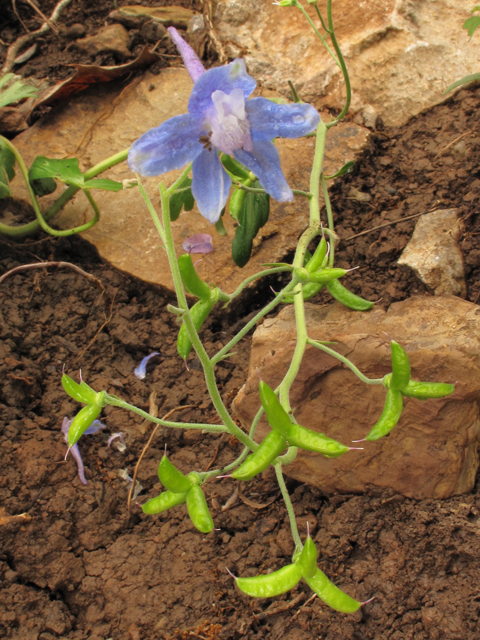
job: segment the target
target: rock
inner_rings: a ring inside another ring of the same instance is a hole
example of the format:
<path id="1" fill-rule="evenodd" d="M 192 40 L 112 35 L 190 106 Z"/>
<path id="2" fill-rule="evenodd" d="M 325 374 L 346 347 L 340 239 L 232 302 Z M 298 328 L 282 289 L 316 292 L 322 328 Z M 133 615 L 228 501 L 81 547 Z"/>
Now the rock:
<path id="1" fill-rule="evenodd" d="M 75 23 L 69 27 L 62 25 L 59 26 L 59 34 L 67 39 L 74 40 L 85 37 L 86 29 L 84 25 L 79 23 Z"/>
<path id="2" fill-rule="evenodd" d="M 141 31 L 142 35 L 151 43 L 156 43 L 164 37 L 166 37 L 168 34 L 167 30 L 163 24 L 156 21 L 150 20 L 142 24 Z"/>
<path id="3" fill-rule="evenodd" d="M 369 108 L 380 115 L 385 124 L 398 126 L 404 123 L 413 115 L 445 99 L 443 92 L 455 80 L 478 71 L 478 49 L 472 46 L 462 25 L 471 12 L 471 0 L 423 2 L 412 3 L 408 0 L 374 0 L 353 3 L 349 0 L 337 0 L 333 7 L 337 36 L 350 72 L 353 91 L 353 112 Z M 311 30 L 301 12 L 293 7 L 283 7 L 261 0 L 219 0 L 214 20 L 215 31 L 230 57 L 242 56 L 261 83 L 286 95 L 290 93 L 286 80 L 293 80 L 302 98 L 318 107 L 342 108 L 344 101 L 344 84 L 337 66 Z M 309 15 L 319 25 L 314 7 L 303 2 Z M 326 0 L 320 0 L 318 6 L 325 17 Z"/>
<path id="4" fill-rule="evenodd" d="M 133 82 L 128 88 L 111 83 L 70 101 L 17 137 L 15 143 L 29 166 L 37 154 L 58 158 L 79 156 L 81 169 L 86 169 L 129 146 L 146 131 L 173 116 L 186 112 L 192 85 L 186 69 L 170 68 L 155 76 L 149 73 Z M 230 291 L 234 290 L 243 279 L 263 269 L 262 263 L 282 260 L 296 245 L 297 239 L 308 223 L 308 207 L 305 198 L 297 197 L 292 203 L 272 203 L 270 218 L 256 239 L 252 258 L 244 269 L 237 268 L 231 258 L 231 244 L 235 228 L 229 215 L 224 218 L 229 237 L 218 236 L 213 227 L 195 210 L 182 214 L 173 225 L 177 252 L 183 253 L 182 244 L 185 239 L 200 233 L 213 234 L 214 251 L 204 257 L 198 267 L 201 277 Z M 118 193 L 97 191 L 93 194 L 101 212 L 100 223 L 82 235 L 95 245 L 102 256 L 118 268 L 147 281 L 171 288 L 172 282 L 164 252 L 150 216 L 138 190 L 134 188 Z M 331 175 L 354 157 L 366 142 L 368 130 L 347 122 L 329 130 L 324 171 Z M 296 140 L 279 140 L 277 144 L 285 174 L 292 187 L 304 190 L 309 188 L 309 175 L 314 149 L 314 138 Z M 91 209 L 83 194 L 78 194 L 54 221 L 63 228 L 72 227 L 91 218 Z M 142 182 L 158 210 L 159 206 L 157 185 L 162 179 L 171 184 L 180 172 L 176 171 L 159 178 L 146 178 Z M 125 162 L 102 175 L 119 181 L 135 178 Z M 25 190 L 18 176 L 13 183 L 14 193 L 25 197 Z M 42 199 L 44 208 L 59 195 L 55 193 Z"/>
<path id="5" fill-rule="evenodd" d="M 111 12 L 109 15 L 110 20 L 123 24 L 128 28 L 137 28 L 147 20 L 153 20 L 161 23 L 166 27 L 173 26 L 177 28 L 186 29 L 194 14 L 192 10 L 179 6 L 157 7 L 152 7 L 136 5 L 125 6 Z"/>
<path id="6" fill-rule="evenodd" d="M 96 35 L 77 40 L 70 45 L 87 53 L 93 56 L 102 53 L 112 53 L 122 59 L 127 57 L 131 54 L 128 48 L 129 35 L 125 28 L 119 24 L 105 26 L 100 29 Z"/>
<path id="7" fill-rule="evenodd" d="M 467 294 L 462 253 L 456 241 L 463 235 L 465 227 L 463 221 L 457 217 L 458 209 L 448 209 L 435 211 L 420 217 L 416 224 L 412 238 L 408 243 L 398 261 L 398 265 L 405 265 L 413 269 L 417 275 L 435 295 L 455 295 L 465 299 Z"/>
<path id="8" fill-rule="evenodd" d="M 287 475 L 318 487 L 327 494 L 342 492 L 363 492 L 370 485 L 386 488 L 413 498 L 442 498 L 471 491 L 479 463 L 477 450 L 480 439 L 479 401 L 480 395 L 480 310 L 478 306 L 451 296 L 411 298 L 391 305 L 387 312 L 377 307 L 367 313 L 354 312 L 337 303 L 321 307 L 306 304 L 308 334 L 313 339 L 335 341 L 334 349 L 348 358 L 369 378 L 380 378 L 391 371 L 389 341 L 384 332 L 403 345 L 411 362 L 413 379 L 425 381 L 457 382 L 454 394 L 449 397 L 424 401 L 405 398 L 403 412 L 398 424 L 389 436 L 374 442 L 351 445 L 352 441 L 364 438 L 382 413 L 386 393 L 383 386 L 367 386 L 337 360 L 313 347 L 307 348 L 298 377 L 291 390 L 290 399 L 298 423 L 352 446 L 364 446 L 364 451 L 352 451 L 336 459 L 327 459 L 315 453 L 300 452 L 295 461 L 284 470 Z M 244 427 L 248 428 L 259 406 L 257 367 L 264 380 L 274 388 L 279 384 L 288 368 L 295 344 L 294 309 L 287 305 L 276 318 L 266 320 L 255 332 L 252 344 L 249 378 L 234 402 L 234 408 Z M 270 429 L 263 418 L 257 431 L 259 442 Z"/>

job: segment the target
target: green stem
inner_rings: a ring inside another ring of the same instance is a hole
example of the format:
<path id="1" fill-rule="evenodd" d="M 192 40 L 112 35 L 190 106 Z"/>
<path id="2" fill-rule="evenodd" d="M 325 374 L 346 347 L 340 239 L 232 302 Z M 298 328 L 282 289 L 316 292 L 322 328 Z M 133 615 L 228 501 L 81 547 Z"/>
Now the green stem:
<path id="1" fill-rule="evenodd" d="M 277 480 L 285 503 L 290 523 L 292 535 L 296 547 L 296 551 L 301 551 L 303 547 L 298 531 L 294 509 L 283 477 L 282 466 L 279 464 L 274 466 L 277 477 Z"/>
<path id="2" fill-rule="evenodd" d="M 329 267 L 333 267 L 334 263 L 335 251 L 335 241 L 337 236 L 334 231 L 334 227 L 333 214 L 326 181 L 322 173 L 321 178 L 321 183 L 324 200 L 327 213 L 327 218 L 328 228 L 330 231 L 330 244 L 329 263 Z"/>
<path id="3" fill-rule="evenodd" d="M 247 192 L 258 193 L 262 194 L 266 193 L 265 189 L 261 188 L 257 188 L 251 187 L 247 185 L 236 180 L 232 180 L 235 186 Z M 292 194 L 303 196 L 309 198 L 313 197 L 311 193 L 300 190 L 292 189 Z"/>
<path id="4" fill-rule="evenodd" d="M 340 361 L 352 370 L 357 376 L 361 380 L 365 383 L 369 385 L 378 385 L 383 384 L 383 378 L 375 379 L 371 379 L 362 374 L 360 370 L 349 360 L 346 357 L 331 349 L 324 344 L 318 341 L 308 338 L 307 343 L 319 349 L 332 356 Z"/>
<path id="5" fill-rule="evenodd" d="M 320 194 L 320 184 L 325 148 L 327 129 L 326 124 L 320 119 L 316 134 L 316 143 L 314 157 L 310 179 L 310 190 L 312 197 L 310 200 L 310 226 L 315 225 L 320 225 L 320 208 L 319 204 Z"/>
<path id="6" fill-rule="evenodd" d="M 302 12 L 314 31 L 333 59 L 336 64 L 341 68 L 341 65 L 339 61 L 336 57 L 334 53 L 326 41 L 326 36 L 332 34 L 327 31 L 327 34 L 324 36 L 321 35 L 314 23 L 310 17 L 301 3 L 297 0 L 296 1 L 293 6 L 297 6 Z"/>
<path id="7" fill-rule="evenodd" d="M 252 282 L 260 278 L 277 273 L 283 272 L 292 270 L 291 268 L 284 266 L 286 267 L 277 267 L 265 270 L 251 276 L 245 279 L 237 288 L 232 294 L 223 294 L 228 297 L 229 301 L 234 299 L 234 298 L 238 297 L 245 287 Z"/>
<path id="8" fill-rule="evenodd" d="M 107 394 L 106 400 L 108 404 L 114 406 L 131 411 L 146 419 L 147 420 L 165 427 L 188 429 L 199 429 L 211 432 L 226 432 L 229 430 L 223 425 L 218 425 L 175 422 L 163 420 L 155 417 L 131 404 L 128 403 L 115 396 Z"/>
<path id="9" fill-rule="evenodd" d="M 15 226 L 11 226 L 0 223 L 0 234 L 12 237 L 21 238 L 29 235 L 37 231 L 41 228 L 41 224 L 37 216 L 37 220 L 31 222 L 23 225 Z M 111 167 L 125 160 L 128 155 L 129 149 L 126 149 L 102 161 L 84 173 L 84 179 L 89 180 Z M 42 216 L 45 221 L 51 220 L 80 189 L 77 187 L 69 186 L 46 211 Z M 0 140 L 6 144 L 13 152 L 17 160 L 20 155 L 18 151 L 11 142 L 2 136 L 0 136 Z M 35 210 L 36 196 L 35 203 L 32 199 L 32 204 Z M 28 187 L 28 170 L 27 172 L 27 189 Z M 23 170 L 21 174 L 25 177 Z"/>
<path id="10" fill-rule="evenodd" d="M 258 448 L 257 444 L 236 425 L 225 406 L 221 397 L 215 379 L 214 366 L 205 350 L 196 330 L 192 320 L 181 278 L 175 251 L 170 219 L 169 206 L 169 196 L 164 184 L 160 183 L 159 187 L 163 217 L 163 227 L 165 234 L 165 246 L 173 279 L 179 307 L 186 309 L 183 319 L 190 339 L 203 368 L 207 388 L 215 408 L 218 414 L 229 432 L 247 447 L 254 451 Z M 158 217 L 152 206 L 151 214 L 154 219 Z"/>
<path id="11" fill-rule="evenodd" d="M 236 344 L 255 326 L 257 322 L 283 300 L 284 296 L 290 292 L 297 285 L 297 279 L 294 277 L 288 285 L 283 289 L 277 295 L 272 301 L 261 310 L 241 329 L 237 335 L 233 338 L 211 359 L 211 363 L 214 365 L 220 361 L 228 352 Z"/>
<path id="12" fill-rule="evenodd" d="M 165 247 L 166 241 L 165 231 L 160 221 L 151 201 L 146 192 L 141 181 L 140 176 L 136 174 L 139 190 L 144 200 L 153 220 L 154 224 L 161 239 Z"/>
<path id="13" fill-rule="evenodd" d="M 337 41 L 333 24 L 332 9 L 332 0 L 327 0 L 327 9 L 328 31 L 333 45 L 338 57 L 338 61 L 344 78 L 346 90 L 346 100 L 344 108 L 337 118 L 328 124 L 328 128 L 335 125 L 345 116 L 349 109 L 351 101 L 351 85 L 347 67 L 342 53 Z"/>

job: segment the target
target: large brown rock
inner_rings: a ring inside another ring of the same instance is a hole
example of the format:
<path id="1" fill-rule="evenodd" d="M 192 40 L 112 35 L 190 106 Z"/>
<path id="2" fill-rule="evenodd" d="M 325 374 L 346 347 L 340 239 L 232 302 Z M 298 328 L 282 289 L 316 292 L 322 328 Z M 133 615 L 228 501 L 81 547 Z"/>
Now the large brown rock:
<path id="1" fill-rule="evenodd" d="M 446 398 L 423 401 L 405 398 L 403 413 L 397 426 L 388 437 L 361 445 L 351 445 L 352 441 L 365 437 L 381 414 L 386 392 L 383 386 L 367 386 L 339 361 L 313 347 L 307 348 L 298 377 L 292 387 L 290 399 L 298 423 L 334 438 L 350 446 L 364 446 L 364 451 L 352 451 L 336 459 L 326 459 L 318 454 L 301 451 L 294 462 L 284 470 L 288 476 L 320 487 L 327 495 L 339 492 L 363 492 L 369 484 L 388 488 L 413 498 L 443 498 L 473 489 L 478 466 L 480 375 L 480 308 L 455 296 L 414 297 L 392 305 L 388 311 L 377 308 L 368 313 L 354 312 L 337 303 L 322 307 L 306 304 L 306 315 L 309 336 L 316 340 L 335 340 L 334 349 L 351 360 L 368 378 L 380 378 L 391 370 L 389 336 L 404 345 L 410 359 L 413 379 L 428 381 L 457 382 L 454 394 Z M 244 426 L 248 427 L 259 406 L 257 367 L 263 379 L 273 387 L 278 386 L 287 370 L 294 349 L 296 334 L 293 306 L 286 306 L 275 319 L 267 319 L 255 332 L 252 345 L 249 378 L 234 402 L 235 411 Z M 269 429 L 264 418 L 257 432 L 260 441 Z"/>
<path id="2" fill-rule="evenodd" d="M 155 76 L 147 72 L 143 78 L 135 79 L 127 88 L 112 82 L 76 97 L 15 138 L 15 144 L 29 166 L 37 154 L 53 158 L 78 157 L 83 170 L 128 147 L 145 132 L 172 117 L 185 112 L 193 85 L 186 69 L 170 68 Z M 210 233 L 214 239 L 214 252 L 205 256 L 197 268 L 202 278 L 231 292 L 247 277 L 264 269 L 263 263 L 280 261 L 296 247 L 298 238 L 308 225 L 308 204 L 306 199 L 297 195 L 292 203 L 272 202 L 269 220 L 255 239 L 252 258 L 243 269 L 237 268 L 231 257 L 231 243 L 235 232 L 233 221 L 229 215 L 224 216 L 228 237 L 217 236 L 213 226 L 195 210 L 181 215 L 172 225 L 177 253 L 182 253 L 183 240 L 200 233 Z M 96 246 L 102 256 L 116 267 L 146 281 L 172 288 L 173 284 L 165 251 L 160 248 L 160 241 L 146 206 L 137 188 L 116 193 L 99 190 L 93 193 L 101 214 L 99 223 L 81 235 Z M 366 142 L 369 131 L 348 121 L 330 129 L 327 141 L 324 167 L 327 174 L 333 174 L 358 153 Z M 279 139 L 277 143 L 284 173 L 293 189 L 308 189 L 315 142 L 312 137 L 295 140 Z M 83 194 L 79 193 L 53 221 L 63 229 L 82 224 L 92 217 L 91 207 Z M 143 184 L 153 203 L 159 211 L 158 183 L 163 180 L 169 185 L 181 174 L 179 169 L 160 177 L 144 178 Z M 135 178 L 125 161 L 101 176 L 120 181 Z M 14 180 L 14 194 L 25 197 L 26 192 L 20 176 Z M 55 193 L 42 199 L 43 210 L 59 195 Z"/>
<path id="3" fill-rule="evenodd" d="M 478 71 L 478 53 L 462 26 L 473 5 L 469 0 L 417 0 L 370 0 L 363 2 L 336 0 L 333 4 L 333 16 L 338 40 L 344 54 L 351 78 L 353 93 L 352 109 L 372 121 L 372 113 L 379 114 L 387 125 L 402 125 L 413 115 L 445 99 L 444 91 L 455 80 Z M 262 0 L 218 0 L 214 22 L 215 30 L 228 55 L 244 57 L 251 71 L 263 85 L 289 95 L 288 80 L 293 80 L 303 99 L 320 107 L 343 108 L 345 91 L 340 71 L 299 10 L 289 6 L 284 7 Z M 308 13 L 319 27 L 319 21 L 313 6 L 303 2 Z M 326 0 L 318 0 L 318 8 L 326 16 Z"/>

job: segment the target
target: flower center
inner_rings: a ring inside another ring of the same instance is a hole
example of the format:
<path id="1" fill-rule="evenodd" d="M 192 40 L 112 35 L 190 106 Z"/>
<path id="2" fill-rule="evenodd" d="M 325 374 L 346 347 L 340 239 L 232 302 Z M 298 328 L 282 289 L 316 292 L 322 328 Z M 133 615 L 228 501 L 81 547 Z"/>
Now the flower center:
<path id="1" fill-rule="evenodd" d="M 252 145 L 250 135 L 250 130 L 245 110 L 245 101 L 243 91 L 237 87 L 229 94 L 224 93 L 223 91 L 217 90 L 212 93 L 213 108 L 212 106 L 207 113 L 207 118 L 211 128 L 211 134 L 210 138 L 212 145 L 228 155 L 232 155 L 235 150 L 242 148 L 248 151 L 252 151 Z"/>

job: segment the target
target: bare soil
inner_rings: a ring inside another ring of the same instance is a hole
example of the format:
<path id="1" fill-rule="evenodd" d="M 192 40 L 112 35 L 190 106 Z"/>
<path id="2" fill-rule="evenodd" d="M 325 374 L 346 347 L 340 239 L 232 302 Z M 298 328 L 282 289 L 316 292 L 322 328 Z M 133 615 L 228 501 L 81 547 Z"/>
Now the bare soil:
<path id="1" fill-rule="evenodd" d="M 0 286 L 0 441 L 2 455 L 0 533 L 0 637 L 12 640 L 165 640 L 169 639 L 330 640 L 479 640 L 480 594 L 480 489 L 443 501 L 417 501 L 379 491 L 374 487 L 365 495 L 324 496 L 319 489 L 288 481 L 302 536 L 308 523 L 320 552 L 319 565 L 341 588 L 361 600 L 376 599 L 352 616 L 329 611 L 303 584 L 278 599 L 254 600 L 240 594 L 224 567 L 243 577 L 274 570 L 289 562 L 293 548 L 284 507 L 271 474 L 242 485 L 243 494 L 223 509 L 239 485 L 228 478 L 207 483 L 206 493 L 218 530 L 204 537 L 192 527 L 183 505 L 161 516 L 145 517 L 135 505 L 126 511 L 128 484 L 118 476 L 122 468 L 131 473 L 153 427 L 135 416 L 109 406 L 102 417 L 107 429 L 80 442 L 88 484 L 81 485 L 72 458 L 64 462 L 65 444 L 60 428 L 64 416 L 72 417 L 79 407 L 65 395 L 60 383 L 63 364 L 72 375 L 81 367 L 83 376 L 96 390 L 105 389 L 148 411 L 156 407 L 159 417 L 178 405 L 196 405 L 176 413 L 173 419 L 217 423 L 195 358 L 187 372 L 175 349 L 177 326 L 166 308 L 173 296 L 111 268 L 82 238 L 52 239 L 39 235 L 19 243 L 0 239 L 0 274 L 22 264 L 44 260 L 66 260 L 97 276 L 106 288 L 108 299 L 83 277 L 72 270 L 35 270 L 10 276 Z M 480 93 L 473 86 L 399 128 L 375 131 L 353 172 L 333 187 L 332 199 L 340 236 L 344 239 L 387 222 L 437 208 L 458 207 L 467 227 L 460 244 L 464 257 L 469 299 L 476 304 L 480 296 L 479 135 Z M 398 223 L 340 243 L 338 265 L 360 266 L 347 282 L 354 291 L 385 305 L 428 290 L 413 274 L 395 264 L 413 231 L 415 220 Z M 184 471 L 229 463 L 240 452 L 235 442 L 224 436 L 160 429 L 142 462 L 138 478 L 143 486 L 140 502 L 160 493 L 156 469 L 166 443 L 173 462 Z M 238 326 L 271 295 L 268 281 L 249 291 L 227 316 L 216 313 L 203 333 L 208 352 L 215 351 L 228 341 L 234 323 Z M 246 338 L 237 355 L 217 368 L 224 400 L 229 404 L 247 376 L 250 338 Z M 140 381 L 132 374 L 142 357 L 155 350 L 162 355 L 150 364 L 146 380 Z M 126 435 L 127 452 L 107 447 L 108 435 L 121 431 Z M 27 513 L 27 518 L 2 524 L 1 516 Z M 369 202 L 352 197 L 352 188 L 371 196 Z M 92 15 L 104 3 L 91 3 Z"/>

